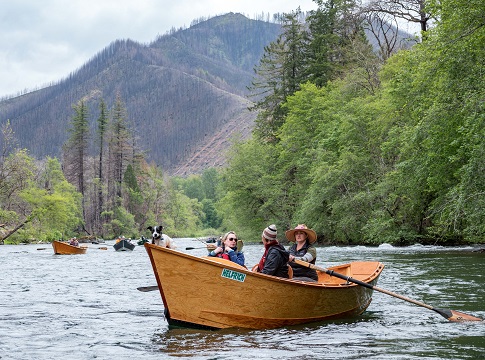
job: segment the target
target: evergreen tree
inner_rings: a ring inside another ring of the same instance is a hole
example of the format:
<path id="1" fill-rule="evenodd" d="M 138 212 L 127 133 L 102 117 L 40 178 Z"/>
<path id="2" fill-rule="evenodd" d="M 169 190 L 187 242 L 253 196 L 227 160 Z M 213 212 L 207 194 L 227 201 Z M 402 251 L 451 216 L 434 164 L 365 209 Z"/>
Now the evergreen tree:
<path id="1" fill-rule="evenodd" d="M 98 174 L 97 189 L 97 203 L 95 211 L 95 228 L 100 230 L 100 225 L 101 221 L 100 216 L 103 210 L 104 206 L 104 201 L 103 186 L 105 182 L 104 174 L 103 170 L 105 166 L 104 162 L 105 146 L 109 120 L 108 113 L 105 102 L 102 98 L 99 105 L 99 116 L 97 120 L 97 130 L 96 137 L 98 148 L 99 153 L 98 160 L 98 169 L 97 176 Z"/>
<path id="2" fill-rule="evenodd" d="M 81 100 L 78 104 L 73 106 L 75 114 L 74 115 L 70 122 L 70 127 L 68 131 L 70 135 L 63 147 L 64 161 L 63 160 L 64 169 L 64 173 L 67 179 L 76 186 L 77 190 L 81 193 L 83 200 L 83 213 L 84 215 L 85 194 L 85 167 L 88 155 L 89 137 L 88 110 L 84 100 Z"/>
<path id="3" fill-rule="evenodd" d="M 254 133 L 257 137 L 269 142 L 277 142 L 277 132 L 284 121 L 285 111 L 282 106 L 288 97 L 298 90 L 300 85 L 304 80 L 304 58 L 306 43 L 306 33 L 304 25 L 301 21 L 301 12 L 299 8 L 294 12 L 282 15 L 282 34 L 273 42 L 264 48 L 264 54 L 255 70 L 256 75 L 250 88 L 252 95 L 256 98 L 256 102 L 252 110 L 259 110 Z"/>
<path id="4" fill-rule="evenodd" d="M 109 149 L 110 179 L 110 192 L 111 202 L 114 204 L 120 204 L 122 197 L 122 185 L 124 173 L 132 158 L 132 135 L 127 125 L 127 115 L 126 110 L 119 94 L 118 93 L 112 113 L 112 117 L 110 130 Z"/>
<path id="5" fill-rule="evenodd" d="M 356 5 L 354 0 L 331 0 L 327 1 L 319 0 L 314 0 L 318 5 L 318 9 L 311 11 L 307 19 L 309 31 L 309 42 L 306 55 L 306 75 L 309 80 L 319 86 L 325 86 L 327 82 L 343 75 L 346 65 L 349 61 L 346 49 L 351 46 L 353 39 L 357 36 L 362 33 L 362 19 L 355 14 Z"/>

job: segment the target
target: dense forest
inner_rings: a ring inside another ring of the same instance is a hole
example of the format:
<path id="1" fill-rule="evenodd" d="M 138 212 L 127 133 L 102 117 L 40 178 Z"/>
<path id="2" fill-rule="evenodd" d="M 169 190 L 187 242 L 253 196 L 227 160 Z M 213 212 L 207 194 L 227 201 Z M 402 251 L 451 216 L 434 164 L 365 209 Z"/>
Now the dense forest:
<path id="1" fill-rule="evenodd" d="M 281 230 L 302 222 L 314 228 L 322 243 L 369 244 L 391 243 L 396 244 L 452 244 L 484 242 L 485 228 L 484 192 L 485 188 L 485 90 L 484 81 L 485 47 L 485 2 L 454 0 L 443 1 L 402 2 L 415 9 L 422 31 L 422 41 L 411 48 L 382 56 L 385 52 L 372 53 L 360 33 L 361 22 L 354 16 L 387 14 L 406 15 L 404 9 L 397 8 L 397 2 L 371 2 L 368 8 L 357 11 L 352 1 L 319 2 L 319 9 L 307 19 L 308 26 L 302 26 L 290 15 L 280 41 L 267 49 L 259 68 L 261 78 L 254 88 L 269 90 L 266 98 L 258 104 L 261 109 L 253 139 L 234 148 L 231 162 L 224 175 L 226 192 L 222 202 L 233 226 L 255 236 L 265 224 L 275 222 Z"/>
<path id="2" fill-rule="evenodd" d="M 148 164 L 138 145 L 134 130 L 127 120 L 128 116 L 123 102 L 119 96 L 113 107 L 109 109 L 103 100 L 100 101 L 96 128 L 93 132 L 88 125 L 88 107 L 82 101 L 74 105 L 70 123 L 68 140 L 64 143 L 62 159 L 48 157 L 39 162 L 30 156 L 25 149 L 18 148 L 14 133 L 8 123 L 1 128 L 5 143 L 0 160 L 0 240 L 9 243 L 45 241 L 87 236 L 108 239 L 121 235 L 133 238 L 148 236 L 147 227 L 162 223 L 166 232 L 173 236 L 191 236 L 215 233 L 222 221 L 215 208 L 216 190 L 218 178 L 216 169 L 208 169 L 201 175 L 184 178 L 170 178 L 163 174 L 161 168 L 154 164 Z M 89 147 L 95 147 L 97 152 L 94 156 L 88 151 Z"/>
<path id="3" fill-rule="evenodd" d="M 101 98 L 98 103 L 96 129 L 86 125 L 86 112 L 94 112 L 81 101 L 75 103 L 61 160 L 49 157 L 38 163 L 15 143 L 15 133 L 8 122 L 2 127 L 3 147 L 0 162 L 0 222 L 4 228 L 3 237 L 6 241 L 47 240 L 85 233 L 108 238 L 120 235 L 138 237 L 149 224 L 162 223 L 171 236 L 191 236 L 234 230 L 247 241 L 258 241 L 262 228 L 275 222 L 280 232 L 302 222 L 315 229 L 321 244 L 459 244 L 484 242 L 485 143 L 484 124 L 485 4 L 481 1 L 412 1 L 399 3 L 411 6 L 413 16 L 396 2 L 374 0 L 363 7 L 350 0 L 316 1 L 318 9 L 302 16 L 299 10 L 281 16 L 282 31 L 278 38 L 265 47 L 250 88 L 257 117 L 252 139 L 233 142 L 229 163 L 223 170 L 209 169 L 202 174 L 184 178 L 167 176 L 157 164 L 147 162 L 132 124 L 125 122 L 128 117 L 122 94 L 108 110 Z M 419 23 L 422 40 L 410 47 L 398 46 L 388 24 L 398 18 Z M 364 33 L 370 30 L 379 34 L 377 48 L 370 44 Z"/>

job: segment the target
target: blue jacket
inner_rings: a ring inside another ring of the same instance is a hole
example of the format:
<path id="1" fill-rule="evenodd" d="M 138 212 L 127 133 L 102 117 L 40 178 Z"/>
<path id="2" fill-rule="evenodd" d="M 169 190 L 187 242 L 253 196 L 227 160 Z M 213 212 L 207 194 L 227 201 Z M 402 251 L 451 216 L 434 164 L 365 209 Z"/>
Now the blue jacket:
<path id="1" fill-rule="evenodd" d="M 245 266 L 245 257 L 243 252 L 240 252 L 236 250 L 231 249 L 229 252 L 225 253 L 221 253 L 215 254 L 212 250 L 208 255 L 213 257 L 228 258 L 229 260 L 234 262 L 242 266 Z"/>

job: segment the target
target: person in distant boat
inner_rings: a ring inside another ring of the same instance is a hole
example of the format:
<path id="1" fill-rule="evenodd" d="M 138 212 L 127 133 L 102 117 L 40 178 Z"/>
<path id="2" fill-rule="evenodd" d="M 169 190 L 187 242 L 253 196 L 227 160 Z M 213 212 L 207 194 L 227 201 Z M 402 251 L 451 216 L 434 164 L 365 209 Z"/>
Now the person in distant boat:
<path id="1" fill-rule="evenodd" d="M 208 255 L 214 257 L 218 257 L 226 259 L 234 262 L 242 266 L 245 266 L 245 257 L 243 252 L 238 249 L 238 241 L 236 233 L 233 231 L 229 231 L 222 237 L 221 244 L 214 249 L 215 250 L 210 251 Z"/>
<path id="2" fill-rule="evenodd" d="M 315 264 L 317 253 L 316 249 L 313 245 L 317 239 L 317 236 L 314 230 L 310 229 L 304 224 L 300 224 L 293 229 L 287 230 L 285 234 L 287 239 L 294 244 L 288 248 L 289 256 L 289 264 L 293 270 L 293 279 L 305 281 L 318 281 L 318 275 L 316 270 L 303 266 L 297 264 L 293 262 L 295 259 Z"/>
<path id="3" fill-rule="evenodd" d="M 69 242 L 69 245 L 75 246 L 79 246 L 79 243 L 76 237 L 72 238 L 71 238 Z"/>
<path id="4" fill-rule="evenodd" d="M 265 250 L 260 262 L 252 270 L 263 273 L 263 274 L 272 275 L 284 278 L 289 278 L 288 267 L 289 254 L 282 245 L 278 242 L 276 225 L 272 224 L 264 229 L 262 233 L 262 240 Z"/>

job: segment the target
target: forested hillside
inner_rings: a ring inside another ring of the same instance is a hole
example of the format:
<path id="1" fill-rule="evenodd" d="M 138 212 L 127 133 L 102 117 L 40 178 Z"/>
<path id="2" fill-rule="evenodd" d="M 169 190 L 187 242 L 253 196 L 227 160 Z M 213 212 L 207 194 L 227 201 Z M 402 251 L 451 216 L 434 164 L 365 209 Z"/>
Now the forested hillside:
<path id="1" fill-rule="evenodd" d="M 251 20 L 239 14 L 232 13 L 195 23 L 189 29 L 182 29 L 160 37 L 147 46 L 128 40 L 116 41 L 97 54 L 80 69 L 72 73 L 65 79 L 44 89 L 13 98 L 3 100 L 0 104 L 0 124 L 9 120 L 20 146 L 29 150 L 35 157 L 60 156 L 62 143 L 66 142 L 68 122 L 73 115 L 72 106 L 83 100 L 88 108 L 90 125 L 93 129 L 99 102 L 102 98 L 110 109 L 113 105 L 118 94 L 125 104 L 131 128 L 135 131 L 142 149 L 146 151 L 148 159 L 163 167 L 168 172 L 174 171 L 180 166 L 185 166 L 188 159 L 193 158 L 202 147 L 216 147 L 233 136 L 248 137 L 255 115 L 247 110 L 250 104 L 244 96 L 253 76 L 253 68 L 264 51 L 264 46 L 275 39 L 281 27 L 274 23 Z M 222 157 L 222 148 L 218 148 L 217 157 L 210 159 L 211 166 L 219 164 Z"/>
<path id="2" fill-rule="evenodd" d="M 68 234 L 99 234 L 104 237 L 146 232 L 146 226 L 161 223 L 172 236 L 193 236 L 204 232 L 219 233 L 234 229 L 242 239 L 259 241 L 263 227 L 274 223 L 282 240 L 284 231 L 302 222 L 316 230 L 320 244 L 460 244 L 483 243 L 485 238 L 485 152 L 484 83 L 485 3 L 481 1 L 405 1 L 401 3 L 375 0 L 363 7 L 351 0 L 326 1 L 317 1 L 318 9 L 303 17 L 299 10 L 281 16 L 279 25 L 251 21 L 234 13 L 197 23 L 189 29 L 166 35 L 147 47 L 128 41 L 115 42 L 67 80 L 43 90 L 2 102 L 2 112 L 9 111 L 12 122 L 1 128 L 5 144 L 0 161 L 0 235 L 17 243 L 25 238 L 52 240 Z M 388 24 L 388 15 L 420 24 L 421 38 L 411 47 L 402 45 Z M 47 157 L 36 162 L 24 149 L 38 134 L 47 145 L 35 140 L 37 149 L 53 146 L 59 140 L 46 134 L 61 137 L 62 159 Z M 204 138 L 213 139 L 212 143 L 232 145 L 226 168 L 216 169 L 219 150 Z M 251 77 L 251 44 L 261 42 L 260 57 L 254 56 L 256 75 Z M 258 117 L 247 120 L 246 83 Z M 207 166 L 200 176 L 185 159 Z M 251 138 L 237 140 L 236 121 Z M 166 176 L 169 167 L 184 177 Z M 370 32 L 377 36 L 373 45 L 365 35 Z M 151 148 L 147 158 L 138 143 Z M 249 36 L 241 35 L 248 29 L 259 29 Z M 22 138 L 22 148 L 15 145 L 15 137 Z M 70 111 L 57 106 L 61 98 Z M 51 122 L 64 116 L 66 124 Z M 28 114 L 36 121 L 22 123 Z M 23 101 L 24 115 L 17 113 Z M 104 99 L 110 111 L 104 111 Z M 71 84 L 61 92 L 61 85 Z"/>
<path id="3" fill-rule="evenodd" d="M 431 0 L 414 2 L 371 1 L 367 9 L 360 9 L 348 1 L 321 2 L 318 11 L 309 16 L 306 28 L 289 16 L 281 39 L 267 49 L 258 70 L 262 78 L 257 88 L 271 89 L 258 106 L 261 110 L 254 138 L 235 149 L 225 176 L 226 194 L 222 204 L 234 227 L 258 237 L 261 229 L 271 223 L 284 230 L 303 222 L 316 230 L 320 242 L 352 244 L 455 244 L 483 243 L 485 238 L 485 46 L 485 2 L 457 0 L 444 2 Z M 359 34 L 361 23 L 348 14 L 365 13 L 375 16 L 399 15 L 406 19 L 411 8 L 416 20 L 421 18 L 422 41 L 411 49 L 380 56 L 383 52 L 373 55 Z M 276 74 L 267 70 L 277 66 L 282 70 Z"/>

